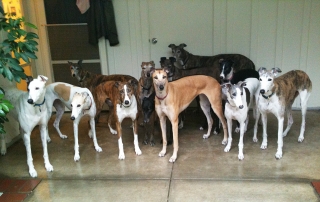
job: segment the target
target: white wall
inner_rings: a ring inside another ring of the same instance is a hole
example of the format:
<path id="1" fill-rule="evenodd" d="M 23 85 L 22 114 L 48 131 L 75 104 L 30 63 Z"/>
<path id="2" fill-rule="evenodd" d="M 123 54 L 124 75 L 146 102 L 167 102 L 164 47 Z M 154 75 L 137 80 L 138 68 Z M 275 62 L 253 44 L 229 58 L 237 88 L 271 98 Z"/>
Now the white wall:
<path id="1" fill-rule="evenodd" d="M 206 9 L 206 13 L 194 6 L 187 11 L 196 12 L 200 15 L 204 15 L 203 19 L 212 19 L 211 22 L 203 23 L 207 26 L 212 26 L 212 37 L 208 41 L 204 42 L 198 37 L 199 44 L 208 46 L 203 49 L 196 44 L 188 45 L 187 50 L 193 54 L 204 55 L 212 55 L 222 53 L 240 53 L 249 57 L 255 64 L 257 69 L 262 66 L 267 68 L 278 67 L 282 69 L 284 73 L 293 69 L 300 69 L 306 71 L 309 75 L 313 83 L 313 92 L 309 101 L 309 107 L 320 107 L 320 96 L 316 93 L 320 91 L 320 40 L 320 0 L 210 0 L 212 3 L 212 9 Z M 157 67 L 159 58 L 151 58 L 151 46 L 148 41 L 150 37 L 150 20 L 153 14 L 148 10 L 149 6 L 157 0 L 117 0 L 113 2 L 115 10 L 116 20 L 119 35 L 120 45 L 116 47 L 107 47 L 107 51 L 109 70 L 110 74 L 120 73 L 133 75 L 138 79 L 140 75 L 140 65 L 142 61 L 155 60 Z M 163 0 L 163 4 L 181 4 L 182 7 L 188 7 L 187 1 L 182 0 Z M 180 21 L 179 16 L 186 15 L 177 13 L 175 18 L 167 19 L 166 13 L 163 9 L 163 21 Z M 187 25 L 197 27 L 200 25 L 195 24 L 192 21 Z M 167 30 L 167 35 L 173 35 L 172 30 Z M 204 0 L 195 0 L 200 6 Z M 164 51 L 168 51 L 168 47 L 163 47 Z M 212 50 L 205 53 L 201 50 Z M 176 40 L 177 35 L 171 37 Z M 171 42 L 178 44 L 178 41 Z M 193 30 L 197 32 L 202 30 Z"/>

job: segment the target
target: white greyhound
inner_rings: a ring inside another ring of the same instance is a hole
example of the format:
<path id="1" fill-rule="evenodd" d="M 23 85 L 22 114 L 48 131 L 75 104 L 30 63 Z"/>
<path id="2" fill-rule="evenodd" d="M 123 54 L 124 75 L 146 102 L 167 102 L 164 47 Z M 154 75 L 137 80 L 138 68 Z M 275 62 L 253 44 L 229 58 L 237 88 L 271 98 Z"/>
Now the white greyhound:
<path id="1" fill-rule="evenodd" d="M 256 109 L 256 102 L 259 95 L 260 84 L 258 79 L 254 78 L 248 78 L 243 81 L 241 81 L 236 84 L 226 83 L 221 85 L 223 90 L 222 89 L 223 95 L 227 97 L 227 101 L 225 107 L 225 116 L 227 120 L 228 128 L 228 132 L 229 136 L 227 145 L 224 150 L 225 152 L 229 152 L 231 147 L 232 139 L 232 120 L 237 120 L 240 124 L 240 137 L 238 146 L 239 148 L 238 160 L 244 160 L 243 147 L 243 140 L 244 134 L 247 130 L 248 120 L 249 122 L 249 116 L 248 112 L 250 107 L 254 108 L 253 109 L 253 117 L 258 119 L 258 112 Z"/>
<path id="2" fill-rule="evenodd" d="M 48 109 L 51 115 L 53 105 L 56 109 L 56 118 L 53 124 L 57 131 L 59 136 L 63 139 L 68 137 L 60 132 L 59 125 L 60 121 L 66 107 L 72 111 L 71 118 L 73 120 L 74 136 L 74 140 L 75 142 L 74 147 L 75 153 L 74 157 L 74 161 L 78 161 L 80 158 L 79 152 L 78 135 L 78 128 L 79 122 L 83 116 L 88 115 L 90 116 L 90 126 L 89 137 L 92 137 L 95 149 L 98 153 L 102 151 L 101 147 L 98 145 L 96 137 L 95 124 L 94 118 L 96 113 L 96 107 L 93 96 L 90 91 L 86 88 L 77 87 L 70 84 L 65 83 L 61 82 L 54 82 L 56 83 L 49 84 L 46 88 L 46 97 Z"/>
<path id="3" fill-rule="evenodd" d="M 42 143 L 43 147 L 43 154 L 45 166 L 46 170 L 50 172 L 53 171 L 53 166 L 50 164 L 48 154 L 47 147 L 47 143 L 48 129 L 47 125 L 50 118 L 50 115 L 47 108 L 45 96 L 46 89 L 45 86 L 47 79 L 47 77 L 39 75 L 37 79 L 33 79 L 29 84 L 28 89 L 29 92 L 25 92 L 17 89 L 16 87 L 12 86 L 4 90 L 6 93 L 5 98 L 13 104 L 14 108 L 9 113 L 19 122 L 21 134 L 23 134 L 23 138 L 26 149 L 27 157 L 27 162 L 29 169 L 29 173 L 31 177 L 37 177 L 37 172 L 34 167 L 31 149 L 30 136 L 32 131 L 36 125 L 39 125 L 41 136 Z"/>
<path id="4" fill-rule="evenodd" d="M 260 112 L 262 116 L 263 130 L 263 140 L 261 145 L 261 149 L 267 149 L 267 134 L 266 130 L 267 126 L 267 113 L 270 112 L 276 116 L 278 120 L 278 146 L 277 151 L 275 155 L 276 159 L 282 158 L 283 137 L 287 135 L 293 123 L 292 115 L 291 112 L 293 103 L 296 97 L 300 94 L 302 117 L 302 122 L 298 142 L 302 142 L 304 140 L 305 122 L 305 118 L 307 106 L 307 102 L 311 93 L 312 89 L 312 83 L 308 75 L 304 72 L 300 70 L 293 70 L 279 77 L 275 78 L 281 71 L 279 68 L 272 68 L 269 72 L 263 66 L 259 70 L 261 87 L 257 105 Z M 288 121 L 286 130 L 283 133 L 284 117 L 285 112 L 287 113 Z M 256 120 L 254 132 L 254 136 L 256 137 L 257 131 L 257 118 Z"/>

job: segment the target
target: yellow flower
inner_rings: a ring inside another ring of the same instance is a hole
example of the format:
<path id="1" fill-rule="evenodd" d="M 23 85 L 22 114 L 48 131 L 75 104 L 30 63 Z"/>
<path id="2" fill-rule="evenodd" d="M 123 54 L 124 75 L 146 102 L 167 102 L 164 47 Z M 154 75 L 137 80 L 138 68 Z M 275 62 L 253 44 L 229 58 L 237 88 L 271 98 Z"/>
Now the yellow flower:
<path id="1" fill-rule="evenodd" d="M 25 37 L 26 36 L 21 36 L 21 37 L 14 40 L 16 43 L 23 42 L 21 43 L 26 42 Z"/>

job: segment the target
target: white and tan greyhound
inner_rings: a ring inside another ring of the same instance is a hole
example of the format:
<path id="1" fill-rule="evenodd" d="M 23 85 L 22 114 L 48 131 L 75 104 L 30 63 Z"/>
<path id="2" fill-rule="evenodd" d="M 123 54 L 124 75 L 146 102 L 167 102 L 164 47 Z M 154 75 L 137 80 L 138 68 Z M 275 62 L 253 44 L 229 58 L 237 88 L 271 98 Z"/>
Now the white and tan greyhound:
<path id="1" fill-rule="evenodd" d="M 45 93 L 46 91 L 45 85 L 47 80 L 47 77 L 40 75 L 37 78 L 30 82 L 28 88 L 28 92 L 23 91 L 19 90 L 14 86 L 5 89 L 5 98 L 11 102 L 14 107 L 9 113 L 19 122 L 20 126 L 20 131 L 26 148 L 27 158 L 27 162 L 29 169 L 29 173 L 31 177 L 37 177 L 37 172 L 34 167 L 31 149 L 30 135 L 35 126 L 39 125 L 42 143 L 43 149 L 43 154 L 45 166 L 46 170 L 49 172 L 53 171 L 53 167 L 49 161 L 47 146 L 48 127 L 47 126 L 50 116 L 47 109 Z"/>
<path id="2" fill-rule="evenodd" d="M 97 152 L 101 152 L 102 150 L 100 146 L 98 145 L 96 135 L 94 118 L 96 114 L 96 106 L 92 95 L 90 91 L 86 88 L 77 87 L 66 83 L 60 82 L 54 82 L 56 83 L 49 84 L 46 88 L 46 98 L 49 111 L 51 115 L 53 105 L 56 109 L 56 117 L 53 125 L 62 139 L 66 138 L 68 137 L 60 132 L 59 125 L 60 121 L 66 107 L 72 111 L 71 118 L 73 120 L 74 138 L 75 143 L 74 146 L 75 153 L 74 157 L 74 161 L 78 161 L 80 159 L 78 139 L 78 126 L 80 121 L 82 117 L 86 115 L 90 116 L 90 124 L 89 137 L 93 138 L 94 147 Z"/>
<path id="3" fill-rule="evenodd" d="M 224 150 L 225 152 L 229 152 L 231 147 L 232 141 L 232 121 L 237 120 L 240 124 L 240 137 L 238 145 L 239 149 L 238 160 L 244 160 L 243 147 L 244 146 L 243 141 L 244 134 L 247 130 L 247 127 L 249 119 L 249 115 L 248 112 L 250 107 L 254 108 L 253 109 L 253 117 L 256 118 L 258 117 L 258 112 L 256 108 L 256 103 L 259 95 L 260 85 L 260 81 L 256 78 L 248 78 L 243 81 L 241 81 L 236 84 L 226 83 L 221 85 L 222 89 L 222 92 L 227 99 L 225 106 L 225 116 L 227 120 L 229 137 L 228 138 L 228 143 Z"/>
<path id="4" fill-rule="evenodd" d="M 305 118 L 307 107 L 307 102 L 311 93 L 312 89 L 312 83 L 308 75 L 304 72 L 300 70 L 294 70 L 290 71 L 283 75 L 276 78 L 276 76 L 282 71 L 278 68 L 273 68 L 268 72 L 266 68 L 262 67 L 259 70 L 261 87 L 260 94 L 257 105 L 260 112 L 262 116 L 263 130 L 263 140 L 261 145 L 261 149 L 267 149 L 267 113 L 270 112 L 276 116 L 278 120 L 278 147 L 275 156 L 276 160 L 282 158 L 283 152 L 282 150 L 283 146 L 283 137 L 285 137 L 289 131 L 293 123 L 292 115 L 291 113 L 292 109 L 292 105 L 296 97 L 300 95 L 301 106 L 302 116 L 302 122 L 298 142 L 302 142 L 304 140 L 305 124 Z M 284 120 L 285 112 L 287 113 L 288 121 L 287 128 L 283 133 Z M 254 132 L 254 136 L 256 137 L 257 131 L 257 118 L 256 120 Z"/>
<path id="5" fill-rule="evenodd" d="M 203 135 L 203 138 L 207 138 L 210 136 L 213 122 L 210 113 L 210 105 L 221 121 L 223 126 L 224 134 L 224 138 L 221 144 L 226 144 L 227 140 L 227 125 L 222 109 L 221 88 L 219 82 L 215 79 L 211 77 L 202 75 L 197 75 L 185 77 L 169 83 L 167 77 L 168 69 L 164 68 L 165 69 L 153 69 L 152 71 L 153 82 L 156 93 L 155 106 L 156 111 L 159 117 L 162 133 L 163 147 L 159 155 L 161 157 L 165 156 L 167 143 L 166 130 L 166 115 L 172 124 L 173 138 L 173 145 L 174 149 L 173 154 L 169 160 L 169 162 L 175 162 L 177 158 L 178 146 L 178 115 L 200 94 L 200 105 L 208 121 L 208 133 Z"/>

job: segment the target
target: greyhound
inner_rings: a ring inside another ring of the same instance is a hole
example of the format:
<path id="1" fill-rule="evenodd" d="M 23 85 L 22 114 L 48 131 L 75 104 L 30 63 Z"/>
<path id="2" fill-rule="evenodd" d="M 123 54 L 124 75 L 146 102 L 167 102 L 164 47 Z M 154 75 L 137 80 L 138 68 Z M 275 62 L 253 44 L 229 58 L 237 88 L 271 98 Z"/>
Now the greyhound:
<path id="1" fill-rule="evenodd" d="M 49 84 L 46 88 L 46 97 L 48 110 L 51 115 L 52 111 L 52 106 L 54 106 L 56 110 L 56 117 L 53 125 L 61 138 L 63 139 L 68 137 L 66 135 L 62 134 L 59 128 L 59 124 L 63 114 L 66 106 L 70 110 L 72 110 L 71 120 L 73 120 L 74 137 L 75 141 L 74 150 L 75 150 L 74 161 L 80 161 L 78 138 L 78 126 L 80 121 L 83 116 L 88 115 L 90 116 L 90 124 L 89 137 L 92 137 L 95 149 L 98 153 L 102 151 L 101 147 L 98 145 L 96 137 L 95 125 L 96 105 L 93 97 L 90 91 L 86 88 L 77 87 L 66 83 L 60 82 L 54 82 L 56 83 Z"/>
<path id="2" fill-rule="evenodd" d="M 260 86 L 259 80 L 255 78 L 247 78 L 245 81 L 240 81 L 236 84 L 226 83 L 221 85 L 223 90 L 222 89 L 223 95 L 227 97 L 227 102 L 225 106 L 225 116 L 227 120 L 228 128 L 228 135 L 229 133 L 228 143 L 224 150 L 225 152 L 229 152 L 231 147 L 232 139 L 232 120 L 237 120 L 240 124 L 240 137 L 238 146 L 239 148 L 238 160 L 244 160 L 243 147 L 243 140 L 244 134 L 247 130 L 248 120 L 249 122 L 249 116 L 248 112 L 250 107 L 253 106 L 254 118 L 257 118 L 258 112 L 256 109 L 256 102 L 258 98 L 259 94 Z"/>
<path id="3" fill-rule="evenodd" d="M 30 136 L 32 131 L 36 125 L 39 125 L 42 143 L 43 149 L 43 154 L 45 166 L 46 170 L 49 172 L 53 171 L 53 167 L 49 161 L 47 146 L 48 129 L 47 125 L 51 115 L 47 107 L 47 102 L 45 94 L 46 90 L 45 85 L 48 78 L 40 74 L 37 78 L 29 82 L 28 89 L 28 93 L 17 89 L 16 87 L 12 86 L 5 90 L 6 93 L 5 98 L 11 102 L 14 107 L 9 113 L 18 121 L 20 125 L 20 129 L 24 142 L 26 148 L 27 158 L 27 162 L 29 169 L 29 173 L 31 177 L 37 177 L 37 172 L 34 167 L 31 149 Z"/>
<path id="4" fill-rule="evenodd" d="M 207 118 L 208 124 L 208 132 L 202 136 L 207 139 L 210 135 L 212 127 L 212 119 L 210 115 L 210 105 L 221 121 L 223 126 L 224 134 L 223 144 L 226 144 L 227 140 L 227 130 L 226 121 L 222 111 L 221 94 L 221 87 L 217 80 L 211 77 L 202 75 L 196 75 L 182 78 L 178 80 L 169 83 L 167 77 L 168 71 L 165 67 L 164 69 L 153 69 L 152 71 L 153 82 L 156 93 L 155 106 L 156 111 L 159 117 L 162 133 L 163 147 L 158 156 L 163 157 L 166 153 L 167 140 L 166 137 L 166 115 L 171 122 L 173 135 L 173 145 L 174 149 L 173 153 L 168 162 L 175 162 L 177 158 L 178 146 L 178 114 L 182 111 L 189 105 L 196 96 L 200 95 L 200 105 Z M 187 89 L 187 94 L 185 90 L 185 89 Z"/>
<path id="5" fill-rule="evenodd" d="M 260 92 L 260 96 L 258 98 L 258 108 L 262 116 L 263 130 L 263 140 L 261 145 L 261 149 L 267 149 L 267 134 L 266 130 L 267 126 L 267 113 L 270 112 L 276 116 L 278 120 L 278 147 L 275 156 L 276 160 L 282 158 L 283 153 L 282 149 L 283 145 L 283 137 L 285 137 L 289 131 L 293 123 L 292 115 L 291 112 L 293 103 L 296 97 L 300 95 L 301 104 L 302 120 L 300 134 L 298 138 L 298 142 L 302 142 L 304 140 L 305 124 L 305 118 L 307 107 L 307 102 L 311 93 L 312 89 L 312 83 L 308 75 L 304 72 L 300 70 L 293 70 L 286 73 L 281 76 L 276 78 L 276 76 L 282 71 L 278 68 L 273 68 L 268 72 L 266 68 L 262 67 L 259 70 L 261 88 Z M 283 133 L 284 117 L 285 112 L 287 113 L 288 121 L 286 130 Z M 256 119 L 254 130 L 254 136 L 257 140 L 257 125 L 258 119 Z"/>

